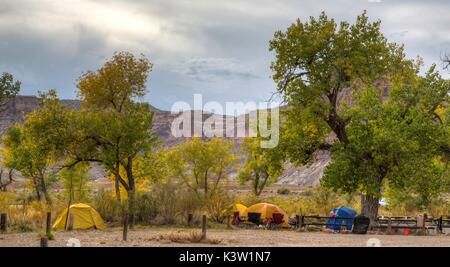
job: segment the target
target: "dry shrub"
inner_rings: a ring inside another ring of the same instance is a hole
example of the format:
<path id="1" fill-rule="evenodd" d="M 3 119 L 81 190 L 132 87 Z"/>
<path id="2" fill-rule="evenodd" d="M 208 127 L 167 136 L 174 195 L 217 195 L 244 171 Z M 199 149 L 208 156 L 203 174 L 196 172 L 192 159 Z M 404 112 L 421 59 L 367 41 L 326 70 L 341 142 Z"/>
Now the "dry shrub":
<path id="1" fill-rule="evenodd" d="M 193 214 L 193 219 L 192 223 L 194 224 L 198 224 L 200 222 L 202 206 L 202 202 L 195 193 L 191 190 L 184 189 L 186 190 L 181 190 L 177 193 L 178 199 L 178 205 L 177 209 L 178 209 L 182 219 L 183 219 L 183 222 L 186 222 L 189 214 Z"/>
<path id="2" fill-rule="evenodd" d="M 93 197 L 93 206 L 99 213 L 105 221 L 112 222 L 120 222 L 121 220 L 122 208 L 120 204 L 109 190 L 101 190 Z"/>
<path id="3" fill-rule="evenodd" d="M 205 202 L 205 209 L 207 213 L 210 220 L 214 222 L 223 223 L 223 222 L 227 215 L 231 214 L 234 202 L 234 198 L 229 195 L 226 191 L 218 190 L 208 198 Z"/>
<path id="4" fill-rule="evenodd" d="M 122 219 L 123 208 L 127 208 L 127 200 L 126 198 L 122 200 L 122 203 L 119 203 L 113 193 L 109 190 L 101 190 L 94 196 L 92 204 L 95 209 L 99 212 L 103 219 L 109 222 L 116 223 L 120 223 Z M 135 206 L 135 217 L 136 223 L 148 224 L 157 216 L 158 210 L 158 204 L 157 200 L 151 193 L 145 192 L 138 192 L 135 197 L 136 197 Z"/>
<path id="5" fill-rule="evenodd" d="M 380 208 L 379 213 L 380 215 L 389 216 L 413 216 L 422 215 L 425 213 L 429 216 L 437 217 L 449 215 L 450 213 L 450 202 L 441 201 L 437 201 L 429 205 L 427 209 L 422 209 L 417 206 L 413 201 L 406 201 L 402 202 L 398 202 L 394 204 L 389 203 L 389 205 Z"/>
<path id="6" fill-rule="evenodd" d="M 8 192 L 2 192 L 0 195 L 0 211 L 8 213 L 8 223 L 13 230 L 20 232 L 27 232 L 44 227 L 48 210 L 53 213 L 53 219 L 57 218 L 56 217 L 65 206 L 63 208 L 64 203 L 61 202 L 55 197 L 50 210 L 47 203 L 43 200 L 39 201 L 27 194 L 19 194 Z"/>
<path id="7" fill-rule="evenodd" d="M 156 218 L 152 220 L 152 223 L 158 225 L 173 224 L 180 223 L 185 224 L 189 214 L 193 214 L 193 222 L 194 224 L 199 222 L 200 215 L 202 210 L 203 204 L 197 195 L 192 191 L 182 187 L 180 185 L 170 181 L 165 182 L 154 185 L 151 193 L 155 201 L 155 205 L 157 206 L 157 214 Z"/>
<path id="8" fill-rule="evenodd" d="M 46 219 L 46 215 L 48 210 L 47 205 L 44 201 L 32 201 L 31 203 L 19 204 L 10 205 L 8 209 L 8 217 L 9 223 L 12 227 L 14 229 L 20 232 L 28 232 L 34 229 L 38 228 L 42 228 Z"/>
<path id="9" fill-rule="evenodd" d="M 203 240 L 202 237 L 202 233 L 199 231 L 181 232 L 183 231 L 174 231 L 166 233 L 162 233 L 157 236 L 153 238 L 150 238 L 156 240 L 162 243 L 171 243 L 169 242 L 178 243 L 200 243 L 219 244 L 223 241 L 222 240 L 218 238 L 211 238 L 207 237 L 207 238 Z"/>
<path id="10" fill-rule="evenodd" d="M 290 216 L 297 214 L 320 215 L 328 215 L 332 209 L 342 205 L 349 206 L 355 208 L 358 204 L 356 200 L 320 187 L 318 187 L 305 191 L 301 196 L 291 197 L 279 196 L 259 197 L 248 195 L 240 198 L 239 202 L 247 206 L 250 206 L 257 203 L 264 202 L 271 203 L 279 206 Z"/>
<path id="11" fill-rule="evenodd" d="M 8 212 L 8 210 L 9 206 L 15 204 L 17 199 L 17 195 L 13 193 L 9 192 L 1 192 L 0 195 L 0 213 Z"/>
<path id="12" fill-rule="evenodd" d="M 290 194 L 290 190 L 287 188 L 280 188 L 277 190 L 277 194 L 284 195 L 288 195 Z"/>
<path id="13" fill-rule="evenodd" d="M 151 193 L 138 193 L 136 196 L 136 214 L 135 218 L 137 223 L 145 224 L 149 224 L 157 215 L 158 211 L 158 207 L 157 203 L 155 199 L 152 195 Z"/>
<path id="14" fill-rule="evenodd" d="M 427 210 L 428 214 L 436 217 L 441 216 L 446 216 L 450 215 L 450 202 L 444 202 L 446 203 L 438 204 L 434 204 L 430 205 Z"/>
<path id="15" fill-rule="evenodd" d="M 260 196 L 256 196 L 253 194 L 247 194 L 245 195 L 237 196 L 236 203 L 240 203 L 245 205 L 248 207 L 254 204 L 255 204 L 266 201 L 265 200 L 265 199 Z"/>
<path id="16" fill-rule="evenodd" d="M 172 224 L 176 223 L 178 212 L 178 207 L 177 184 L 170 182 L 160 183 L 154 186 L 154 190 L 152 192 L 155 198 L 156 204 L 158 207 L 158 214 L 157 218 L 152 223 L 161 224 Z"/>

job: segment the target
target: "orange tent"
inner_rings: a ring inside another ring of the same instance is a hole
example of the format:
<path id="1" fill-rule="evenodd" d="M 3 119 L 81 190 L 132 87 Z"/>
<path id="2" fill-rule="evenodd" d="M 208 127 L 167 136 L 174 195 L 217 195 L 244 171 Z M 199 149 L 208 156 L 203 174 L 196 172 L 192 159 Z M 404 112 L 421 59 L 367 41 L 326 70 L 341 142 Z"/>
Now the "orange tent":
<path id="1" fill-rule="evenodd" d="M 283 214 L 283 221 L 282 226 L 288 226 L 288 222 L 289 218 L 284 210 L 277 206 L 272 204 L 266 203 L 257 203 L 247 208 L 245 212 L 245 216 L 248 216 L 248 213 L 257 213 L 261 214 L 261 220 L 266 221 L 273 216 L 274 213 Z"/>

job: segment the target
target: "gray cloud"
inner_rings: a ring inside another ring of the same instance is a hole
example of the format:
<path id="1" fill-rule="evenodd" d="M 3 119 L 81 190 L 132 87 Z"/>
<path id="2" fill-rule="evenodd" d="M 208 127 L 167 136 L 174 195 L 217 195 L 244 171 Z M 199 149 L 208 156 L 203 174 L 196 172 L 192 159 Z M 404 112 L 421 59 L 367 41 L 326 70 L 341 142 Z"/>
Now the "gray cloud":
<path id="1" fill-rule="evenodd" d="M 297 17 L 303 20 L 311 16 L 316 16 L 324 9 L 331 18 L 352 21 L 364 10 L 368 10 L 371 19 L 381 19 L 383 31 L 390 40 L 404 44 L 408 57 L 422 56 L 427 64 L 439 63 L 441 54 L 450 51 L 450 18 L 447 14 L 450 9 L 450 3 L 446 0 L 423 1 L 415 0 L 385 0 L 381 2 L 354 0 L 286 0 L 282 1 L 268 0 L 236 0 L 220 1 L 198 0 L 140 0 L 136 1 L 114 0 L 76 0 L 66 1 L 0 0 L 0 71 L 9 71 L 22 81 L 24 94 L 35 94 L 39 89 L 56 88 L 62 98 L 75 98 L 75 81 L 84 70 L 96 69 L 115 51 L 127 50 L 136 53 L 144 53 L 156 64 L 150 78 L 148 102 L 160 108 L 169 109 L 173 102 L 181 100 L 192 102 L 192 93 L 202 93 L 205 100 L 228 101 L 266 101 L 275 89 L 269 67 L 274 55 L 268 52 L 268 42 L 276 30 L 285 30 Z"/>
<path id="2" fill-rule="evenodd" d="M 223 82 L 230 79 L 246 81 L 246 80 L 259 78 L 259 76 L 252 71 L 250 66 L 245 66 L 238 59 L 232 58 L 192 58 L 173 68 L 183 74 L 201 82 Z"/>

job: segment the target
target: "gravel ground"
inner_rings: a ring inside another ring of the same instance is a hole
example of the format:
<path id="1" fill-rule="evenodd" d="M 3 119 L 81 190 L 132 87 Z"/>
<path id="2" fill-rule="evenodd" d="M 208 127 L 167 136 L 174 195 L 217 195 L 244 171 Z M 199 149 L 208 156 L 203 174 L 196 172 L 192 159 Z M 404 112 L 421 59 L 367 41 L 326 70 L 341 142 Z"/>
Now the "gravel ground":
<path id="1" fill-rule="evenodd" d="M 338 246 L 348 247 L 361 246 L 366 246 L 368 239 L 372 238 L 376 238 L 380 240 L 382 246 L 443 246 L 450 247 L 450 236 L 441 235 L 425 236 L 381 235 L 366 235 L 334 234 L 315 232 L 275 231 L 261 230 L 246 230 L 242 229 L 232 230 L 214 230 L 208 231 L 208 238 L 221 242 L 219 244 L 197 243 L 183 243 L 171 242 L 167 240 L 158 240 L 159 236 L 171 233 L 178 232 L 182 234 L 189 234 L 193 230 L 179 229 L 151 229 L 130 231 L 128 241 L 122 241 L 122 232 L 118 229 L 111 229 L 106 231 L 91 230 L 87 231 L 55 232 L 56 240 L 49 241 L 49 246 L 66 246 L 67 242 L 70 238 L 76 238 L 80 240 L 81 246 L 88 247 L 100 247 L 104 246 L 108 247 L 143 246 L 153 247 L 164 246 L 252 246 L 259 247 L 294 246 L 300 247 L 305 246 L 333 247 Z M 0 235 L 0 247 L 11 246 L 17 247 L 39 246 L 39 238 L 37 233 L 25 233 L 17 234 L 12 233 Z"/>

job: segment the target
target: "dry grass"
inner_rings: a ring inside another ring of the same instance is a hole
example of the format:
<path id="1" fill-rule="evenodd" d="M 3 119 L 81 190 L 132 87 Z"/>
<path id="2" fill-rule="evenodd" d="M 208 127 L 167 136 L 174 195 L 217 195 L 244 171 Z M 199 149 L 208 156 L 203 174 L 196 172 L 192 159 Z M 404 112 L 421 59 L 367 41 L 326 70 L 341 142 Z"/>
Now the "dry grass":
<path id="1" fill-rule="evenodd" d="M 155 236 L 149 238 L 148 241 L 152 241 L 155 240 L 159 242 L 164 244 L 173 243 L 200 243 L 215 244 L 219 244 L 223 241 L 221 239 L 207 236 L 204 240 L 202 237 L 202 233 L 199 231 L 191 231 L 187 232 L 178 230 L 180 231 L 172 231 L 165 233 L 161 233 Z"/>
<path id="2" fill-rule="evenodd" d="M 425 236 L 407 235 L 382 235 L 375 233 L 364 235 L 340 234 L 333 234 L 318 232 L 277 231 L 236 229 L 232 231 L 215 231 L 213 234 L 215 238 L 210 241 L 216 243 L 220 240 L 219 244 L 203 243 L 205 242 L 191 243 L 190 233 L 186 229 L 180 234 L 175 232 L 179 229 L 151 229 L 130 231 L 128 241 L 122 241 L 122 234 L 121 229 L 117 228 L 109 231 L 90 230 L 88 231 L 74 231 L 66 232 L 60 231 L 56 232 L 56 239 L 49 241 L 49 247 L 65 247 L 71 238 L 75 238 L 79 239 L 82 247 L 188 247 L 221 246 L 233 247 L 238 246 L 263 247 L 291 246 L 300 247 L 319 247 L 323 246 L 332 247 L 366 247 L 368 239 L 373 238 L 379 238 L 382 246 L 432 247 L 441 246 L 450 246 L 450 235 L 429 235 Z M 36 233 L 9 233 L 11 234 L 0 235 L 0 247 L 11 246 L 18 247 L 39 246 L 39 240 Z M 176 240 L 183 240 L 185 241 L 174 242 L 169 239 Z M 160 240 L 161 236 L 166 238 Z M 184 236 L 184 239 L 179 236 Z"/>

